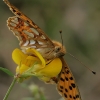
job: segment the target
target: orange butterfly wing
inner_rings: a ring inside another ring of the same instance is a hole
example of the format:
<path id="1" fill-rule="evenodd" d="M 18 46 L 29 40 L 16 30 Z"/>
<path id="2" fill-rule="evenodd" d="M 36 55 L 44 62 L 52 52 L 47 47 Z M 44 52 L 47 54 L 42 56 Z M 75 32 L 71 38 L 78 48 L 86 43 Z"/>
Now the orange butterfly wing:
<path id="1" fill-rule="evenodd" d="M 49 54 L 50 56 L 51 51 L 52 53 L 55 47 L 53 43 L 42 30 L 42 29 L 37 26 L 33 21 L 21 12 L 13 5 L 7 0 L 3 0 L 8 6 L 10 9 L 16 16 L 8 18 L 7 23 L 8 27 L 14 34 L 16 36 L 20 42 L 21 49 L 25 52 L 26 49 L 30 47 L 33 48 L 37 49 L 42 55 L 44 58 L 48 57 Z M 49 58 L 47 59 L 50 59 L 53 55 Z"/>
<path id="2" fill-rule="evenodd" d="M 28 23 L 27 23 L 21 19 L 16 16 L 8 18 L 7 23 L 8 28 L 10 29 L 19 40 L 21 48 L 22 47 L 26 47 L 25 48 L 29 47 L 33 47 L 33 48 L 37 49 L 40 48 L 38 49 L 43 48 L 53 48 L 54 46 L 50 43 L 52 42 L 48 40 L 46 36 L 42 33 L 38 31 L 34 28 Z"/>
<path id="3" fill-rule="evenodd" d="M 61 72 L 58 77 L 58 79 L 57 88 L 59 92 L 65 99 L 66 100 L 81 100 L 80 94 L 77 86 L 76 85 L 75 80 L 70 70 L 70 69 L 64 59 L 62 57 L 59 59 L 61 59 L 63 66 L 61 67 L 63 67 Z"/>
<path id="4" fill-rule="evenodd" d="M 33 28 L 31 30 L 32 34 L 27 34 L 28 36 L 33 34 L 34 36 L 34 34 L 37 35 L 41 36 L 41 38 L 45 39 L 47 39 L 45 40 L 49 42 L 49 46 L 54 47 L 54 44 L 53 43 L 44 32 L 45 31 L 41 31 L 43 30 L 37 26 L 33 21 L 21 12 L 13 5 L 7 0 L 3 0 L 8 6 L 12 12 L 17 16 L 13 17 L 10 17 L 8 20 L 8 26 L 13 32 L 14 31 L 13 27 L 12 30 L 11 27 L 9 27 L 9 22 L 15 21 L 19 23 L 14 23 L 17 24 L 21 27 L 22 27 L 25 29 L 26 29 L 27 33 L 31 31 L 27 30 L 30 28 Z M 24 26 L 22 25 L 27 26 L 25 27 L 23 27 Z M 21 30 L 18 31 L 21 32 Z M 22 38 L 25 39 L 27 38 Z M 20 26 L 19 24 L 21 24 Z M 20 32 L 19 34 L 21 34 Z M 41 40 L 43 39 L 39 39 Z"/>

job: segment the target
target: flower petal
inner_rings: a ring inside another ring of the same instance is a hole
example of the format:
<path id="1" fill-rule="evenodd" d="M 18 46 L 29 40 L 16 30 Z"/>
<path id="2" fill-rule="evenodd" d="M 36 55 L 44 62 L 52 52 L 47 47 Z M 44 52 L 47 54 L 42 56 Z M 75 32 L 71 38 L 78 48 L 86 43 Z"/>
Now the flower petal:
<path id="1" fill-rule="evenodd" d="M 23 64 L 21 66 L 17 66 L 16 71 L 16 73 L 21 74 L 27 70 L 29 69 L 29 67 Z"/>
<path id="2" fill-rule="evenodd" d="M 37 52 L 33 47 L 31 50 L 31 48 L 27 50 L 27 53 L 31 53 L 35 55 L 35 56 L 39 58 L 42 63 L 42 68 L 46 67 L 45 66 L 45 61 L 39 52 Z"/>
<path id="3" fill-rule="evenodd" d="M 62 68 L 62 63 L 60 59 L 58 58 L 56 58 L 52 61 L 46 65 L 47 61 L 46 63 L 44 59 L 41 55 L 41 54 L 34 49 L 32 48 L 30 48 L 26 50 L 26 54 L 24 54 L 21 50 L 17 49 L 14 50 L 12 54 L 12 57 L 15 63 L 19 65 L 18 66 L 16 69 L 16 75 L 20 75 L 20 79 L 22 75 L 24 79 L 24 77 L 26 78 L 34 75 L 40 78 L 41 80 L 46 81 L 51 81 L 49 80 L 53 77 L 56 77 L 60 72 Z"/>
<path id="4" fill-rule="evenodd" d="M 16 64 L 20 65 L 21 61 L 27 57 L 28 56 L 24 54 L 21 50 L 16 48 L 13 52 L 12 54 L 12 58 Z"/>
<path id="5" fill-rule="evenodd" d="M 49 81 L 52 77 L 56 77 L 61 71 L 62 67 L 62 63 L 60 59 L 59 58 L 55 58 L 52 62 L 45 66 L 46 67 L 42 69 L 37 72 L 36 71 L 36 76 L 37 76 L 44 81 Z"/>

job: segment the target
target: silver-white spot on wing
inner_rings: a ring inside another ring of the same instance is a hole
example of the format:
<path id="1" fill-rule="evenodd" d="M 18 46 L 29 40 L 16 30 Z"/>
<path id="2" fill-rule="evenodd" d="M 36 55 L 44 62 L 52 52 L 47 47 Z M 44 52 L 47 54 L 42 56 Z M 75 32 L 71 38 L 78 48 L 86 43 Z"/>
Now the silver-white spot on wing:
<path id="1" fill-rule="evenodd" d="M 44 35 L 43 36 L 42 34 L 41 39 L 46 39 Z"/>
<path id="2" fill-rule="evenodd" d="M 18 17 L 15 17 L 14 20 L 18 22 Z"/>
<path id="3" fill-rule="evenodd" d="M 45 44 L 43 42 L 39 41 L 37 42 L 41 45 Z"/>
<path id="4" fill-rule="evenodd" d="M 33 32 L 34 33 L 37 35 L 39 35 L 38 31 L 33 28 L 30 28 Z"/>
<path id="5" fill-rule="evenodd" d="M 20 33 L 18 31 L 14 31 L 13 29 L 13 31 L 15 34 L 20 36 Z"/>
<path id="6" fill-rule="evenodd" d="M 29 43 L 28 39 L 23 45 L 23 46 L 27 46 Z"/>
<path id="7" fill-rule="evenodd" d="M 11 21 L 16 24 L 20 23 L 18 22 L 18 18 L 14 18 L 14 20 L 12 19 Z"/>
<path id="8" fill-rule="evenodd" d="M 13 33 L 17 36 L 18 40 L 22 41 L 22 37 L 21 37 L 19 32 L 14 30 L 13 29 Z"/>
<path id="9" fill-rule="evenodd" d="M 24 24 L 25 26 L 29 26 L 29 23 L 28 25 L 25 21 Z"/>
<path id="10" fill-rule="evenodd" d="M 42 50 L 38 48 L 37 51 L 41 51 Z"/>
<path id="11" fill-rule="evenodd" d="M 34 36 L 35 35 L 25 30 L 23 30 L 24 33 L 28 35 L 28 36 L 33 38 Z"/>
<path id="12" fill-rule="evenodd" d="M 11 22 L 10 21 L 10 25 L 16 27 L 16 24 Z"/>
<path id="13" fill-rule="evenodd" d="M 30 45 L 35 44 L 36 43 L 32 38 L 30 41 Z"/>
<path id="14" fill-rule="evenodd" d="M 31 48 L 36 48 L 36 46 L 31 46 Z"/>

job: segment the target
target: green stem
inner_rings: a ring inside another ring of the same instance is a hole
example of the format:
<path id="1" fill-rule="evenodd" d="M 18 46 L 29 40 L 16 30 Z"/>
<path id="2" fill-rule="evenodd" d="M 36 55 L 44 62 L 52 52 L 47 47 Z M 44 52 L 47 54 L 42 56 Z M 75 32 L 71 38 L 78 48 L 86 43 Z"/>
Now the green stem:
<path id="1" fill-rule="evenodd" d="M 16 78 L 14 78 L 6 94 L 4 98 L 3 99 L 3 100 L 7 100 L 8 97 L 16 81 Z"/>

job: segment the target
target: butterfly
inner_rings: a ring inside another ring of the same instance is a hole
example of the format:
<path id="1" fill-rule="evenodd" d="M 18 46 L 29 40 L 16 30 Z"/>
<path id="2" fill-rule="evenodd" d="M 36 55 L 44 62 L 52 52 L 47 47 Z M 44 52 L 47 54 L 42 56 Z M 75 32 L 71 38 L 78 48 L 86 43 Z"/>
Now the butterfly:
<path id="1" fill-rule="evenodd" d="M 13 17 L 9 17 L 7 21 L 7 25 L 8 27 L 14 34 L 18 39 L 20 43 L 19 44 L 22 50 L 25 52 L 26 49 L 29 48 L 33 48 L 40 52 L 43 57 L 47 60 L 52 60 L 56 58 L 60 58 L 62 62 L 63 66 L 61 71 L 56 79 L 52 79 L 57 85 L 58 92 L 59 92 L 64 99 L 65 100 L 81 100 L 81 97 L 77 86 L 74 78 L 69 67 L 68 66 L 63 57 L 65 55 L 66 51 L 64 47 L 61 43 L 54 41 L 53 41 L 43 32 L 41 28 L 40 28 L 29 18 L 20 11 L 7 0 L 2 0 L 8 5 L 9 9 L 16 15 Z"/>

